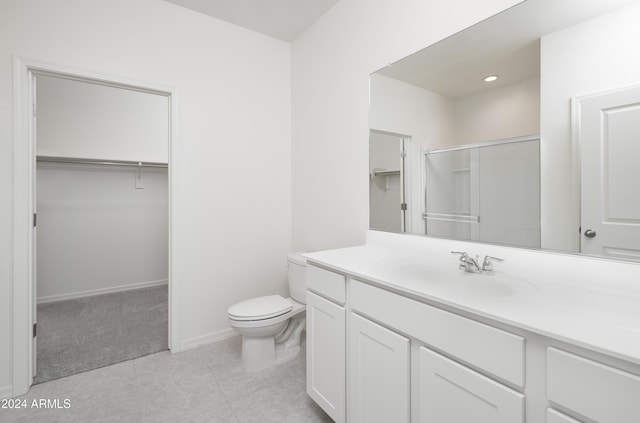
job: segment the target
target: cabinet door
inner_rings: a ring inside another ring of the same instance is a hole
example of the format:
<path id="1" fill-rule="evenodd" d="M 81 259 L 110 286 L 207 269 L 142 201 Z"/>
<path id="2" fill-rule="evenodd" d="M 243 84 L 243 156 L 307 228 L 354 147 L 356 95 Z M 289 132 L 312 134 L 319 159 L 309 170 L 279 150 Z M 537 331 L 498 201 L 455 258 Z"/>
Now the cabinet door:
<path id="1" fill-rule="evenodd" d="M 461 422 L 490 423 L 506 422 L 513 423 L 524 422 L 524 396 L 470 369 L 440 355 L 422 346 L 419 353 L 420 377 L 419 381 L 420 389 L 420 423 L 457 423 Z"/>
<path id="2" fill-rule="evenodd" d="M 349 363 L 350 385 L 349 422 L 354 423 L 401 423 L 410 421 L 410 340 L 398 334 L 353 313 L 350 314 L 350 354 Z"/>
<path id="3" fill-rule="evenodd" d="M 345 423 L 345 413 L 346 391 L 345 384 L 346 376 L 345 364 L 346 360 L 345 341 L 345 309 L 311 292 L 307 292 L 307 394 L 337 423 Z"/>

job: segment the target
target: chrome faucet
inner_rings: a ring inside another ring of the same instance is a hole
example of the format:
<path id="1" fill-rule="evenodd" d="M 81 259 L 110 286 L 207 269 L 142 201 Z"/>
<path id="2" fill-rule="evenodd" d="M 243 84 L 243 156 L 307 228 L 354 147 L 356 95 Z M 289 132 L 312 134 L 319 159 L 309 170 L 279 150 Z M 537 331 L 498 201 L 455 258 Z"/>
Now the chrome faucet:
<path id="1" fill-rule="evenodd" d="M 499 258 L 486 255 L 483 261 L 482 270 L 482 274 L 487 274 L 491 275 L 495 274 L 495 271 L 493 267 L 493 262 L 504 262 L 504 259 Z"/>
<path id="2" fill-rule="evenodd" d="M 451 254 L 460 254 L 460 259 L 459 257 L 460 263 L 459 268 L 467 272 L 472 273 L 481 273 L 482 269 L 480 267 L 478 263 L 478 255 L 474 258 L 470 256 L 465 252 L 452 251 Z"/>
<path id="3" fill-rule="evenodd" d="M 465 270 L 465 272 L 487 274 L 491 275 L 495 274 L 495 270 L 493 268 L 493 262 L 503 262 L 504 260 L 500 258 L 489 256 L 485 256 L 483 263 L 481 268 L 479 262 L 479 256 L 477 255 L 473 258 L 465 252 L 451 251 L 452 254 L 460 254 L 460 263 L 459 267 L 461 270 Z"/>

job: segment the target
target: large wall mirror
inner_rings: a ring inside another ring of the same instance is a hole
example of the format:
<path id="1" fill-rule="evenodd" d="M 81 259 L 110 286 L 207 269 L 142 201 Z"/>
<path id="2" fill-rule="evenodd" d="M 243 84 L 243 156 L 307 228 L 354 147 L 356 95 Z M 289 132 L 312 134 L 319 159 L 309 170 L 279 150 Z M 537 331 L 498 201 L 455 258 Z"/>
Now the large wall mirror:
<path id="1" fill-rule="evenodd" d="M 636 0 L 526 0 L 507 10 L 371 74 L 370 147 L 370 227 L 376 229 L 610 257 L 616 259 L 640 261 L 640 73 L 640 3 Z"/>

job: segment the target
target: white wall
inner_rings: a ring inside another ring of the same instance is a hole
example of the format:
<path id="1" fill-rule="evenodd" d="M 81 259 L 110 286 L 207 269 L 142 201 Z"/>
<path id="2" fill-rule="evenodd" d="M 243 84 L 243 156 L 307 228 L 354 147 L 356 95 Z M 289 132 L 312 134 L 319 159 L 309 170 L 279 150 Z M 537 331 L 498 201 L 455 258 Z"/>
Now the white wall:
<path id="1" fill-rule="evenodd" d="M 293 42 L 293 235 L 293 249 L 311 250 L 358 244 L 364 242 L 368 219 L 368 190 L 369 74 L 380 68 L 519 2 L 512 0 L 465 0 L 456 2 L 412 0 L 341 0 L 325 15 Z"/>
<path id="2" fill-rule="evenodd" d="M 640 56 L 632 52 L 637 52 L 637 41 L 640 37 L 640 5 L 635 5 L 591 21 L 577 25 L 542 38 L 541 47 L 541 138 L 541 193 L 542 247 L 566 251 L 579 251 L 579 237 L 578 230 L 580 219 L 578 186 L 573 176 L 580 170 L 571 166 L 572 160 L 578 152 L 572 151 L 570 101 L 572 97 L 640 83 Z"/>
<path id="3" fill-rule="evenodd" d="M 0 382 L 0 391 L 5 392 L 12 383 L 12 279 L 13 102 L 13 56 L 154 85 L 174 87 L 178 93 L 178 154 L 171 166 L 178 182 L 173 194 L 177 207 L 173 220 L 172 259 L 174 282 L 180 284 L 180 326 L 178 336 L 183 348 L 229 333 L 226 309 L 233 303 L 251 296 L 273 293 L 287 294 L 285 254 L 291 250 L 291 45 L 158 0 L 114 0 L 107 2 L 96 0 L 4 0 L 0 5 Z"/>
<path id="4" fill-rule="evenodd" d="M 539 133 L 540 105 L 539 77 L 512 84 L 487 92 L 454 100 L 436 93 L 374 73 L 371 77 L 371 92 L 370 123 L 372 129 L 382 130 L 409 135 L 412 139 L 407 147 L 410 185 L 408 191 L 408 206 L 413 218 L 408 232 L 425 234 L 424 222 L 421 216 L 424 206 L 423 168 L 422 157 L 423 151 L 456 145 L 516 137 Z"/>
<path id="5" fill-rule="evenodd" d="M 138 170 L 132 167 L 38 163 L 36 178 L 36 209 L 38 213 L 37 246 L 37 301 L 52 301 L 168 282 L 168 185 L 166 169 L 145 168 L 141 170 L 141 188 L 137 190 L 136 181 Z M 36 102 L 37 106 L 36 155 L 49 156 L 154 162 L 168 162 L 169 100 L 166 96 L 45 75 L 37 75 Z"/>
<path id="6" fill-rule="evenodd" d="M 166 169 L 142 168 L 143 189 L 136 189 L 137 169 L 129 167 L 42 163 L 37 165 L 37 204 L 38 218 L 37 241 L 37 301 L 52 301 L 149 285 L 166 283 L 168 271 L 168 193 Z"/>
<path id="7" fill-rule="evenodd" d="M 423 174 L 422 153 L 424 149 L 433 149 L 452 145 L 455 141 L 455 130 L 453 101 L 439 94 L 375 73 L 370 80 L 370 124 L 372 129 L 407 135 L 411 138 L 406 144 L 407 201 L 409 213 L 408 232 L 425 234 L 425 230 L 422 215 L 424 204 L 424 191 L 422 186 Z"/>
<path id="8" fill-rule="evenodd" d="M 49 156 L 157 162 L 168 163 L 169 105 L 168 97 L 144 92 L 41 75 L 37 75 L 37 155 Z"/>
<path id="9" fill-rule="evenodd" d="M 456 144 L 464 144 L 510 138 L 519 137 L 526 135 L 538 134 L 540 130 L 540 78 L 534 78 L 511 84 L 483 93 L 458 99 L 454 104 L 454 113 Z"/>

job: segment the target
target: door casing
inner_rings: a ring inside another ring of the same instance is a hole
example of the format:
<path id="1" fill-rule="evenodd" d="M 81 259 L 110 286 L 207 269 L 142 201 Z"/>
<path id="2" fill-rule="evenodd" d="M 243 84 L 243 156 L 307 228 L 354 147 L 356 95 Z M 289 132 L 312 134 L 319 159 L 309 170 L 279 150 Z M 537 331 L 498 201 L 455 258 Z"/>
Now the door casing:
<path id="1" fill-rule="evenodd" d="M 35 145 L 34 112 L 35 108 L 33 74 L 45 74 L 167 96 L 169 100 L 169 191 L 168 230 L 169 240 L 168 263 L 169 298 L 169 321 L 168 328 L 169 350 L 179 352 L 179 287 L 172 262 L 172 246 L 174 222 L 177 206 L 175 189 L 178 185 L 178 173 L 175 165 L 179 163 L 177 106 L 178 102 L 178 90 L 174 87 L 130 80 L 115 76 L 95 73 L 14 57 L 14 72 L 13 107 L 14 115 L 13 148 L 13 329 L 12 397 L 27 393 L 33 381 L 33 361 L 35 356 L 33 337 L 35 283 L 34 264 L 35 255 L 33 238 L 34 234 L 33 220 L 35 184 Z"/>

